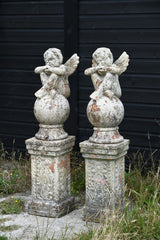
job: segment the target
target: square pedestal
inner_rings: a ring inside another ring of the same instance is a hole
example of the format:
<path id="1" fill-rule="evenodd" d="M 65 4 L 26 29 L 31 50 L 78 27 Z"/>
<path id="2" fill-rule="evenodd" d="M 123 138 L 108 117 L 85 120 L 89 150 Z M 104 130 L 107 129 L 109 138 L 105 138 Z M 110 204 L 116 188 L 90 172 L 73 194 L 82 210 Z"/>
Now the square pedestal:
<path id="1" fill-rule="evenodd" d="M 70 186 L 70 153 L 74 145 L 75 137 L 70 136 L 65 139 L 54 141 L 48 141 L 38 140 L 34 137 L 30 139 L 26 140 L 26 147 L 28 151 L 31 156 L 31 164 L 32 196 L 32 200 L 28 202 L 26 206 L 27 210 L 30 214 L 34 214 L 42 216 L 55 217 L 59 217 L 64 215 L 74 209 L 74 199 L 71 195 Z"/>
<path id="2" fill-rule="evenodd" d="M 124 156 L 126 155 L 129 145 L 129 140 L 123 140 L 122 142 L 113 144 L 100 144 L 92 143 L 88 141 L 81 142 L 80 146 L 82 154 L 85 159 L 86 184 L 86 197 L 84 209 L 83 214 L 83 219 L 85 220 L 99 222 L 104 216 L 106 211 L 111 210 L 118 207 L 123 209 L 124 203 L 124 171 L 125 173 L 124 164 Z"/>

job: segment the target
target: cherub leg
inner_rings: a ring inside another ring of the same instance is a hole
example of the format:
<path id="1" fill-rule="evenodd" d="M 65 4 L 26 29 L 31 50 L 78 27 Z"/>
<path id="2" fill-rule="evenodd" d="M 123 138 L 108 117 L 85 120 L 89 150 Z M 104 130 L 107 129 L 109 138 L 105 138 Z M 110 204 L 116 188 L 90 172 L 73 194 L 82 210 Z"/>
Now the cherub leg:
<path id="1" fill-rule="evenodd" d="M 53 100 L 57 92 L 57 84 L 58 76 L 56 74 L 52 73 L 49 79 L 49 81 L 46 85 L 47 91 L 48 89 L 49 94 L 52 98 Z"/>
<path id="2" fill-rule="evenodd" d="M 91 99 L 96 100 L 97 100 L 102 97 L 103 93 L 103 84 L 101 84 L 98 89 L 93 92 L 90 96 Z"/>
<path id="3" fill-rule="evenodd" d="M 35 94 L 36 97 L 41 99 L 43 97 L 46 95 L 50 95 L 53 99 L 55 97 L 56 93 L 56 88 L 57 78 L 58 78 L 56 74 L 51 74 L 51 75 L 47 83 L 44 84 L 43 87 L 40 88 Z"/>
<path id="4" fill-rule="evenodd" d="M 40 99 L 46 95 L 47 95 L 47 92 L 45 88 L 45 85 L 39 89 L 35 94 L 36 97 Z"/>

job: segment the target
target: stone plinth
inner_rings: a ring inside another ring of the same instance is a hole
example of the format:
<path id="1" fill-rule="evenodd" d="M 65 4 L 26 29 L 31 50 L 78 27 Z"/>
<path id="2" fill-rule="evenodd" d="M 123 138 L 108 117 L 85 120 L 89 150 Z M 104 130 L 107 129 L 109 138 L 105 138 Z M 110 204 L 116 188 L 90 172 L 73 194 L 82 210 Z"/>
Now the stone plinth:
<path id="1" fill-rule="evenodd" d="M 71 195 L 70 188 L 70 151 L 72 150 L 75 140 L 75 136 L 70 136 L 65 139 L 53 141 L 49 141 L 39 140 L 34 137 L 26 140 L 26 147 L 28 151 L 31 156 L 31 160 L 32 192 L 32 200 L 28 202 L 28 205 L 26 206 L 27 210 L 30 214 L 34 214 L 42 216 L 55 217 L 59 217 L 64 215 L 74 209 L 74 199 Z"/>
<path id="2" fill-rule="evenodd" d="M 93 143 L 89 141 L 80 142 L 80 146 L 82 154 L 85 159 L 86 169 L 86 197 L 84 209 L 83 214 L 83 219 L 85 220 L 99 222 L 101 218 L 103 218 L 105 214 L 106 210 L 112 210 L 118 207 L 123 209 L 124 203 L 124 156 L 126 155 L 129 145 L 129 140 L 124 140 L 120 143 L 108 144 L 101 144 Z"/>

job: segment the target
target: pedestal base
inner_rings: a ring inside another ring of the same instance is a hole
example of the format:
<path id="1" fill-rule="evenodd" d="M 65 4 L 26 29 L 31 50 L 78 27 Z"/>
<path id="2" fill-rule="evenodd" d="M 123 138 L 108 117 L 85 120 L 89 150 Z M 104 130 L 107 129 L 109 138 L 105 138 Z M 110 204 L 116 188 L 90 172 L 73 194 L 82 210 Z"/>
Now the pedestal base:
<path id="1" fill-rule="evenodd" d="M 26 209 L 29 214 L 42 216 L 49 217 L 58 218 L 63 216 L 67 214 L 73 210 L 75 209 L 74 197 L 70 197 L 70 198 L 63 201 L 59 203 L 51 201 L 45 201 L 34 199 L 30 201 L 29 200 L 26 206 Z"/>
<path id="2" fill-rule="evenodd" d="M 120 135 L 118 129 L 118 127 L 110 128 L 106 128 L 94 127 L 94 131 L 92 136 L 89 139 L 89 141 L 94 143 L 105 144 L 118 143 L 123 141 L 124 140 L 123 136 Z"/>
<path id="3" fill-rule="evenodd" d="M 68 134 L 64 131 L 62 123 L 61 125 L 49 125 L 39 124 L 39 128 L 40 127 L 38 132 L 36 133 L 35 137 L 40 140 L 47 141 L 52 141 L 66 139 L 68 136 Z"/>
<path id="4" fill-rule="evenodd" d="M 27 206 L 27 210 L 30 214 L 34 214 L 42 216 L 54 217 L 58 217 L 62 216 L 70 211 L 74 209 L 74 200 L 71 196 L 70 185 L 70 153 L 75 141 L 75 137 L 69 135 L 66 139 L 54 141 L 46 141 L 40 140 L 33 138 L 26 140 L 26 147 L 31 155 L 31 169 L 32 191 L 32 200 L 28 202 Z"/>
<path id="5" fill-rule="evenodd" d="M 123 208 L 124 204 L 124 171 L 125 173 L 124 164 L 124 157 L 128 151 L 129 140 L 123 140 L 122 142 L 113 144 L 98 144 L 87 141 L 80 143 L 80 146 L 82 154 L 85 159 L 86 169 L 85 167 L 86 173 L 86 196 L 85 205 L 83 213 L 83 218 L 87 221 L 92 221 L 99 222 L 103 218 L 106 211 L 112 211 L 116 208 Z"/>

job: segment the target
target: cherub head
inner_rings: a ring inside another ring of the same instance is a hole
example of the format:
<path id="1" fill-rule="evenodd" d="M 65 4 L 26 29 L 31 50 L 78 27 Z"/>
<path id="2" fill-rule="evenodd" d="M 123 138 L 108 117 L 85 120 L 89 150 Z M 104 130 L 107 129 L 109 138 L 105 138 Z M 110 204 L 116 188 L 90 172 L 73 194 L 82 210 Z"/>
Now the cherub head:
<path id="1" fill-rule="evenodd" d="M 51 67 L 57 67 L 61 65 L 63 61 L 63 57 L 61 51 L 59 49 L 55 48 L 49 48 L 46 52 L 45 50 L 44 56 L 44 60 L 47 66 L 48 64 Z"/>
<path id="2" fill-rule="evenodd" d="M 92 57 L 93 58 L 92 63 L 93 66 L 101 65 L 102 66 L 111 66 L 113 62 L 113 56 L 109 48 L 102 47 L 97 49 L 96 50 L 93 54 Z"/>

